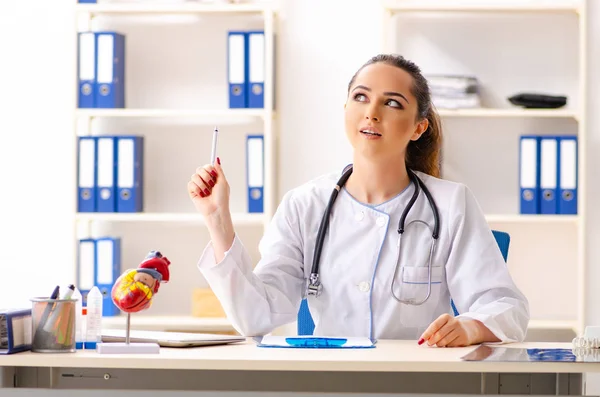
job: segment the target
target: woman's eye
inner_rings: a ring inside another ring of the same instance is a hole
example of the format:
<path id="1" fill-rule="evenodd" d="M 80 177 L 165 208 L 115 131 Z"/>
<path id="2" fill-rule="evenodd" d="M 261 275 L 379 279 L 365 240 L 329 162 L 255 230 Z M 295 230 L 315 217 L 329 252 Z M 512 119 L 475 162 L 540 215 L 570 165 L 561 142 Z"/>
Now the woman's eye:
<path id="1" fill-rule="evenodd" d="M 394 100 L 388 100 L 388 104 L 391 106 L 400 108 L 404 108 L 403 107 L 398 101 Z"/>
<path id="2" fill-rule="evenodd" d="M 363 94 L 359 93 L 354 96 L 354 99 L 357 101 L 363 102 L 362 101 L 366 100 L 366 96 Z"/>

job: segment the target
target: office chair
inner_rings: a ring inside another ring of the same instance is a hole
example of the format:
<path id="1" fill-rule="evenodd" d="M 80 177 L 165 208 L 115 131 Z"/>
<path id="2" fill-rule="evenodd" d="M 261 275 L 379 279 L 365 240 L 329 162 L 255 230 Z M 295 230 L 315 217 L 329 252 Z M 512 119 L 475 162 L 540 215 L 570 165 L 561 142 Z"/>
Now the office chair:
<path id="1" fill-rule="evenodd" d="M 315 325 L 309 311 L 307 299 L 304 299 L 301 303 L 297 319 L 297 329 L 298 335 L 313 335 Z M 510 236 L 508 233 L 500 231 L 492 230 L 494 236 L 504 259 L 506 263 L 507 260 L 510 242 Z M 455 316 L 457 316 L 458 312 L 452 300 L 451 302 L 451 306 Z"/>

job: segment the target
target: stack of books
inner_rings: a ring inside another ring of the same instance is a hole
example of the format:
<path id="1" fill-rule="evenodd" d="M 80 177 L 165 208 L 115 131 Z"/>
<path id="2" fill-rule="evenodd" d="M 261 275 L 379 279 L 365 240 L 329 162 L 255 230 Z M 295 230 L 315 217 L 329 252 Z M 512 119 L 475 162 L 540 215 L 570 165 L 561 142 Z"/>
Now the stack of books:
<path id="1" fill-rule="evenodd" d="M 479 92 L 479 84 L 476 78 L 471 76 L 449 75 L 428 75 L 426 77 L 430 86 L 432 101 L 436 108 L 454 109 L 465 108 L 477 108 L 481 107 L 481 102 Z"/>

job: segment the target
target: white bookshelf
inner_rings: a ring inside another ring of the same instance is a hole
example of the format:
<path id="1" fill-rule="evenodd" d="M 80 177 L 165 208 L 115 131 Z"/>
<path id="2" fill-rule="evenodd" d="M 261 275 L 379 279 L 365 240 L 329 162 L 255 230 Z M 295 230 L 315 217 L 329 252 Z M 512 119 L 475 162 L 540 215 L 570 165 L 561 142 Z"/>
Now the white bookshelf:
<path id="1" fill-rule="evenodd" d="M 578 120 L 579 116 L 577 112 L 575 111 L 560 109 L 521 109 L 517 108 L 513 109 L 473 108 L 475 109 L 464 108 L 466 109 L 439 109 L 439 114 L 444 117 L 465 117 L 488 118 L 565 118 Z"/>
<path id="2" fill-rule="evenodd" d="M 97 118 L 195 118 L 209 120 L 216 119 L 229 120 L 229 122 L 233 122 L 237 120 L 243 120 L 251 118 L 260 119 L 264 119 L 273 115 L 273 112 L 268 112 L 262 109 L 172 109 L 78 109 L 77 108 L 76 113 L 78 117 Z"/>
<path id="3" fill-rule="evenodd" d="M 105 15 L 146 15 L 150 14 L 159 15 L 188 14 L 212 14 L 235 15 L 266 13 L 270 13 L 274 12 L 273 5 L 269 2 L 245 3 L 205 3 L 189 3 L 161 4 L 157 3 L 153 4 L 117 3 L 77 4 L 76 9 L 78 13 L 86 13 L 92 16 Z"/>
<path id="4" fill-rule="evenodd" d="M 275 114 L 274 103 L 274 40 L 276 9 L 272 2 L 257 2 L 259 3 L 203 4 L 184 3 L 180 4 L 138 4 L 116 3 L 80 4 L 75 5 L 76 13 L 80 27 L 82 19 L 86 21 L 87 29 L 92 29 L 92 22 L 95 17 L 123 14 L 141 15 L 148 14 L 162 15 L 177 14 L 193 14 L 250 15 L 254 14 L 262 16 L 264 21 L 265 43 L 265 87 L 264 108 L 258 109 L 249 108 L 243 109 L 145 109 L 141 108 L 133 109 L 128 108 L 116 109 L 86 109 L 76 108 L 74 112 L 76 120 L 88 121 L 84 125 L 87 129 L 76 131 L 80 136 L 91 135 L 91 120 L 99 118 L 140 118 L 144 119 L 163 118 L 195 118 L 211 121 L 215 119 L 221 120 L 222 124 L 231 124 L 250 119 L 257 119 L 262 121 L 264 126 L 265 195 L 264 212 L 265 218 L 270 218 L 274 212 L 275 204 L 275 133 L 273 127 Z M 96 218 L 83 215 L 77 218 L 83 221 L 92 221 Z M 172 214 L 163 214 L 164 219 L 169 219 Z M 246 217 L 236 217 L 246 223 Z M 144 220 L 144 216 L 136 219 Z"/>
<path id="5" fill-rule="evenodd" d="M 276 2 L 261 1 L 256 3 L 218 3 L 196 4 L 192 3 L 170 4 L 141 4 L 119 3 L 75 4 L 75 8 L 78 27 L 83 26 L 87 29 L 93 29 L 93 19 L 100 16 L 134 15 L 144 15 L 149 14 L 161 16 L 167 16 L 171 14 L 197 14 L 209 16 L 214 14 L 235 16 L 248 15 L 261 16 L 264 22 L 265 42 L 265 79 L 264 108 L 260 109 L 148 109 L 85 109 L 75 108 L 75 118 L 88 121 L 97 118 L 197 118 L 211 120 L 216 118 L 224 120 L 222 124 L 235 123 L 240 119 L 257 118 L 264 122 L 265 168 L 265 214 L 272 217 L 275 207 L 275 145 L 275 133 L 273 128 L 275 115 L 274 100 L 274 46 L 275 20 L 277 12 Z M 79 135 L 89 135 L 91 127 L 88 122 L 88 131 L 79 131 Z M 165 23 L 169 23 L 169 19 L 165 19 Z"/>
<path id="6" fill-rule="evenodd" d="M 486 218 L 489 223 L 503 223 L 526 224 L 547 224 L 551 225 L 556 224 L 558 225 L 568 223 L 576 223 L 580 220 L 578 215 L 532 215 L 510 214 L 487 214 Z"/>
<path id="7" fill-rule="evenodd" d="M 512 235 L 509 259 L 526 268 L 534 258 L 525 251 L 523 257 L 515 257 L 513 245 L 533 243 L 546 249 L 551 262 L 538 264 L 536 268 L 559 272 L 557 277 L 574 278 L 574 287 L 569 287 L 567 292 L 559 285 L 545 285 L 549 273 L 530 271 L 518 268 L 521 281 L 542 294 L 547 293 L 557 294 L 568 301 L 569 318 L 565 320 L 557 320 L 550 318 L 539 318 L 532 314 L 529 328 L 547 330 L 572 330 L 580 335 L 585 329 L 586 263 L 586 157 L 587 136 L 586 127 L 586 92 L 587 88 L 586 51 L 587 46 L 586 31 L 586 0 L 381 0 L 382 10 L 382 52 L 397 52 L 398 41 L 395 36 L 398 29 L 394 18 L 400 15 L 410 15 L 413 22 L 421 17 L 450 18 L 474 17 L 473 14 L 484 13 L 494 16 L 500 15 L 507 20 L 513 16 L 534 15 L 537 19 L 560 16 L 577 19 L 577 36 L 579 48 L 576 57 L 578 78 L 575 82 L 577 95 L 568 101 L 576 100 L 577 106 L 558 109 L 523 109 L 506 103 L 505 107 L 466 109 L 437 109 L 443 120 L 464 118 L 477 123 L 477 119 L 504 120 L 513 119 L 526 121 L 529 127 L 536 121 L 551 119 L 571 121 L 575 123 L 578 140 L 578 215 L 532 215 L 510 214 L 486 214 L 486 218 L 493 229 L 519 231 L 521 240 L 514 242 Z M 558 230 L 568 234 L 572 229 L 575 249 L 574 257 L 565 260 L 557 259 L 552 262 L 552 252 L 561 241 L 546 242 L 536 238 L 535 231 L 545 231 Z M 410 35 L 402 35 L 402 43 L 410 42 Z M 419 44 L 426 43 L 419 37 Z M 530 53 L 538 53 L 537 48 Z M 490 136 L 490 143 L 495 138 Z M 519 47 L 518 41 L 514 46 Z M 539 132 L 534 129 L 533 134 Z"/>
<path id="8" fill-rule="evenodd" d="M 263 134 L 264 140 L 264 213 L 245 213 L 243 208 L 232 208 L 234 226 L 257 231 L 253 235 L 260 236 L 276 210 L 276 143 L 274 94 L 274 41 L 277 11 L 276 2 L 205 4 L 186 2 L 168 4 L 123 3 L 75 4 L 76 32 L 97 30 L 98 22 L 114 21 L 118 24 L 132 25 L 133 33 L 142 32 L 142 25 L 146 23 L 165 29 L 182 29 L 205 23 L 219 26 L 224 31 L 226 22 L 232 20 L 232 31 L 242 26 L 254 31 L 258 25 L 265 35 L 264 108 L 229 109 L 226 105 L 218 107 L 211 102 L 204 106 L 169 106 L 168 102 L 154 107 L 130 106 L 126 98 L 126 108 L 109 109 L 91 108 L 77 108 L 73 110 L 75 136 L 130 133 L 144 135 L 147 127 L 155 140 L 157 134 L 165 134 L 163 141 L 186 145 L 185 138 L 199 134 L 212 135 L 212 125 L 218 125 L 220 131 L 218 153 L 224 152 L 231 133 Z M 169 207 L 164 199 L 150 209 L 146 206 L 149 191 L 144 189 L 145 212 L 136 213 L 79 213 L 74 207 L 75 237 L 80 238 L 103 236 L 106 225 L 126 234 L 118 236 L 130 242 L 135 240 L 136 253 L 166 240 L 173 246 L 173 233 L 149 233 L 149 239 L 158 239 L 151 242 L 135 235 L 141 230 L 167 225 L 187 233 L 203 232 L 191 257 L 183 258 L 178 249 L 167 250 L 165 254 L 181 272 L 186 262 L 196 261 L 202 246 L 207 243 L 203 217 L 198 213 L 194 213 L 192 204 L 182 210 L 180 202 Z M 144 314 L 132 316 L 132 325 L 145 329 L 172 329 L 201 332 L 232 331 L 231 325 L 226 319 L 202 318 L 180 315 L 166 316 L 156 315 L 156 309 Z M 162 307 L 160 313 L 169 312 L 168 306 L 182 300 L 188 302 L 191 294 L 187 289 L 199 287 L 185 278 L 201 280 L 196 268 L 186 268 L 195 274 L 178 275 L 170 284 L 179 283 L 186 291 L 178 291 L 171 285 L 161 288 L 161 294 L 153 304 L 153 308 Z M 179 125 L 181 120 L 184 125 L 193 125 L 193 134 L 183 135 L 171 134 L 168 125 Z M 105 317 L 103 325 L 114 328 L 124 325 L 124 316 Z M 198 163 L 184 173 L 174 165 L 176 180 L 189 177 L 197 166 L 201 166 L 203 157 L 198 156 Z M 228 92 L 227 81 L 223 80 L 221 85 L 210 80 L 210 88 Z M 227 58 L 215 57 L 210 66 L 227 67 Z M 122 270 L 137 266 L 142 257 L 134 264 L 135 259 L 122 263 Z M 236 170 L 238 158 L 228 158 L 231 169 Z M 132 43 L 127 41 L 127 53 L 134 54 Z M 77 176 L 73 174 L 74 195 L 77 190 Z M 211 128 L 198 128 L 193 124 L 209 124 Z M 73 93 L 77 95 L 77 80 L 75 76 Z M 176 161 L 167 161 L 164 167 L 171 167 Z M 198 37 L 187 37 L 181 39 L 197 41 Z M 226 36 L 218 37 L 226 47 Z M 181 191 L 186 191 L 187 180 L 181 186 Z M 126 59 L 126 68 L 133 64 Z M 197 95 L 209 95 L 208 90 Z M 144 175 L 144 184 L 148 181 L 148 175 Z M 125 123 L 129 128 L 120 129 Z M 231 186 L 231 174 L 227 176 Z M 249 246 L 251 253 L 256 247 Z M 197 72 L 202 73 L 201 64 Z M 77 168 L 75 151 L 75 173 Z M 173 15 L 186 18 L 172 18 Z M 104 131 L 104 125 L 111 125 Z M 240 183 L 239 172 L 236 181 Z M 78 150 L 74 143 L 73 150 Z"/>
<path id="9" fill-rule="evenodd" d="M 188 222 L 204 224 L 203 215 L 196 213 L 150 213 L 78 213 L 76 216 L 77 220 L 83 222 L 177 222 L 175 223 Z M 235 225 L 252 225 L 257 226 L 264 225 L 267 221 L 267 217 L 262 214 L 232 213 L 232 219 Z"/>
<path id="10" fill-rule="evenodd" d="M 542 13 L 565 12 L 583 12 L 583 7 L 579 0 L 384 0 L 383 4 L 386 9 L 393 12 L 420 11 L 453 11 L 462 12 L 466 11 L 489 12 L 531 12 Z"/>

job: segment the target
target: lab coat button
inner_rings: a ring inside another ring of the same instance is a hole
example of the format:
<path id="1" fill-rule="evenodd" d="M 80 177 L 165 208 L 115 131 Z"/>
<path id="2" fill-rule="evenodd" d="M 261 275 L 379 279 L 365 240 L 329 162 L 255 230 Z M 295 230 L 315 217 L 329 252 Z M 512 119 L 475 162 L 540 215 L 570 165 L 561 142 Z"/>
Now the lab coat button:
<path id="1" fill-rule="evenodd" d="M 364 218 L 364 212 L 362 211 L 359 212 L 355 214 L 355 219 L 358 221 L 362 221 Z"/>
<path id="2" fill-rule="evenodd" d="M 386 219 L 383 217 L 379 217 L 378 219 L 377 217 L 376 223 L 379 227 L 383 227 L 386 223 Z"/>
<path id="3" fill-rule="evenodd" d="M 370 284 L 368 282 L 364 281 L 362 282 L 360 282 L 358 286 L 360 291 L 363 292 L 368 292 L 370 289 Z"/>

